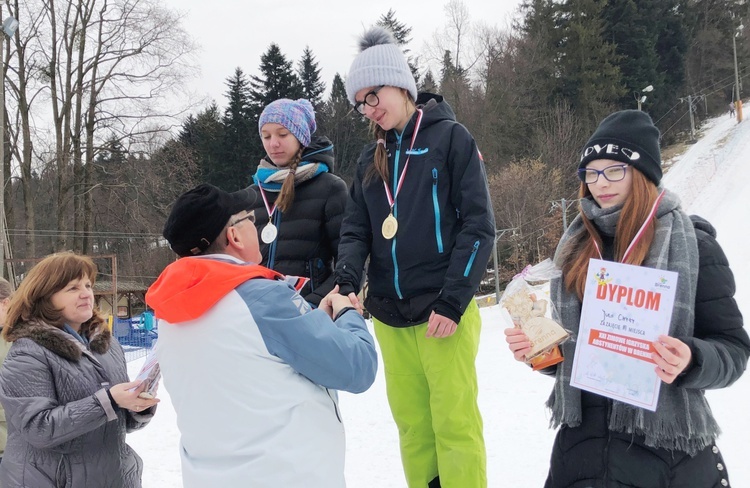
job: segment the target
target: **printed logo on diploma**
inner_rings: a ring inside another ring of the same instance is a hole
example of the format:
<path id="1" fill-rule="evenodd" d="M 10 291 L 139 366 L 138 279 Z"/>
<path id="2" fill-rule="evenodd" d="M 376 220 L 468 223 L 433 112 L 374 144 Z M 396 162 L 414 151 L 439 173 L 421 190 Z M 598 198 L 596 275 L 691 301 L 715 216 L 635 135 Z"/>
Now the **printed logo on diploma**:
<path id="1" fill-rule="evenodd" d="M 662 334 L 668 334 L 674 303 L 678 274 L 674 272 L 595 259 L 589 261 L 589 275 L 585 287 L 578 338 L 572 370 L 571 386 L 575 387 L 652 411 L 656 411 L 661 382 L 654 370 L 655 366 L 651 356 L 654 351 L 652 343 Z"/>

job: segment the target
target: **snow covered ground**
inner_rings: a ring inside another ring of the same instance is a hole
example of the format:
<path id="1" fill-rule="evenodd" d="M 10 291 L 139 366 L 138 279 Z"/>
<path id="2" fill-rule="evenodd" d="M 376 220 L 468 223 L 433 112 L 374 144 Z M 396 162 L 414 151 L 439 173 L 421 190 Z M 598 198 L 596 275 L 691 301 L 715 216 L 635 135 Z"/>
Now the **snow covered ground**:
<path id="1" fill-rule="evenodd" d="M 502 332 L 505 327 L 497 307 L 481 309 L 484 325 L 477 363 L 480 392 L 479 402 L 484 417 L 490 487 L 541 487 L 545 479 L 554 432 L 547 428 L 549 416 L 543 405 L 552 386 L 552 379 L 532 372 L 525 366 L 513 360 L 505 345 Z M 737 299 L 746 317 L 750 317 L 750 229 L 747 216 L 750 201 L 750 120 L 739 124 L 725 116 L 710 121 L 704 128 L 702 138 L 675 161 L 665 179 L 665 186 L 680 194 L 688 212 L 702 215 L 716 226 L 719 240 L 729 258 L 737 283 Z M 370 487 L 397 488 L 405 486 L 401 470 L 396 429 L 390 416 L 381 369 L 373 387 L 362 395 L 341 394 L 341 406 L 347 431 L 347 481 L 350 488 Z M 157 416 L 147 428 L 129 436 L 129 442 L 144 459 L 144 488 L 181 487 L 178 438 L 174 412 L 167 392 L 162 389 L 159 395 L 162 399 Z M 746 462 L 746 439 L 750 429 L 750 417 L 747 413 L 750 396 L 750 374 L 728 389 L 709 392 L 708 397 L 715 415 L 724 431 L 718 442 L 726 461 L 730 480 L 735 487 L 750 487 L 750 463 Z M 142 359 L 129 364 L 131 377 L 136 376 Z"/>

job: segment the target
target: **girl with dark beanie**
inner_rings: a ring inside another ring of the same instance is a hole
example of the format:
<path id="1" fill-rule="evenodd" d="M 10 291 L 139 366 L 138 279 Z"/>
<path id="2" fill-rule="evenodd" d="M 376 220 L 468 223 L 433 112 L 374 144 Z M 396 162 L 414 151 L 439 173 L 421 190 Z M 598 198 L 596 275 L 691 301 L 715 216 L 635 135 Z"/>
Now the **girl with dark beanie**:
<path id="1" fill-rule="evenodd" d="M 704 390 L 727 387 L 743 375 L 750 353 L 750 340 L 743 326 L 743 318 L 733 297 L 735 290 L 734 278 L 713 227 L 701 218 L 685 214 L 676 195 L 660 186 L 662 174 L 658 130 L 645 112 L 630 110 L 613 113 L 603 120 L 582 151 L 578 172 L 581 181 L 579 214 L 563 235 L 554 258 L 563 276 L 551 282 L 551 295 L 561 325 L 577 334 L 590 257 L 678 272 L 678 284 L 669 332 L 653 342 L 655 371 L 661 383 L 657 409 L 653 412 L 570 386 L 576 342 L 570 341 L 562 345 L 564 361 L 543 372 L 555 375 L 555 386 L 548 402 L 553 426 L 559 427 L 553 448 L 546 488 L 585 487 L 610 488 L 720 488 L 731 486 L 722 457 L 715 441 L 720 431 L 704 395 Z M 506 339 L 517 361 L 530 351 L 528 338 L 518 329 L 506 329 Z"/>

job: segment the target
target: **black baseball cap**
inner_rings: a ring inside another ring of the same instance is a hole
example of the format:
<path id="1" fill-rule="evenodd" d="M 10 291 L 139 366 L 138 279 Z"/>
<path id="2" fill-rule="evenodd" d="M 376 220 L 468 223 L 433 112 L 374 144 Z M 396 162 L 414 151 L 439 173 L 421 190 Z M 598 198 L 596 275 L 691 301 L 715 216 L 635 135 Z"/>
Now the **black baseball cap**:
<path id="1" fill-rule="evenodd" d="M 200 254 L 207 249 L 210 245 L 219 235 L 231 216 L 241 211 L 250 209 L 257 198 L 257 193 L 250 187 L 231 193 L 226 192 L 210 184 L 201 184 L 179 196 L 175 202 L 163 230 L 163 235 L 169 243 L 172 250 L 182 257 Z"/>

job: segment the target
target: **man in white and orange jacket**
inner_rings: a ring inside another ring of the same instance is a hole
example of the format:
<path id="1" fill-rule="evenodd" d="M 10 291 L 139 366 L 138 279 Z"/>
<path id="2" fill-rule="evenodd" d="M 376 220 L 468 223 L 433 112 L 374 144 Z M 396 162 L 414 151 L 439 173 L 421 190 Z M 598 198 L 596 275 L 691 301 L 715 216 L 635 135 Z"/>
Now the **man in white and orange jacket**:
<path id="1" fill-rule="evenodd" d="M 157 353 L 165 384 L 175 409 L 180 432 L 183 482 L 186 488 L 209 487 L 344 487 L 344 429 L 338 409 L 336 389 L 357 393 L 365 391 L 373 383 L 378 365 L 374 342 L 359 311 L 337 289 L 322 300 L 319 309 L 312 310 L 287 279 L 272 270 L 256 265 L 260 258 L 257 233 L 252 212 L 247 211 L 256 196 L 248 189 L 229 194 L 210 185 L 201 185 L 178 198 L 165 225 L 164 236 L 181 258 L 168 266 L 147 293 L 146 300 L 159 320 Z"/>

